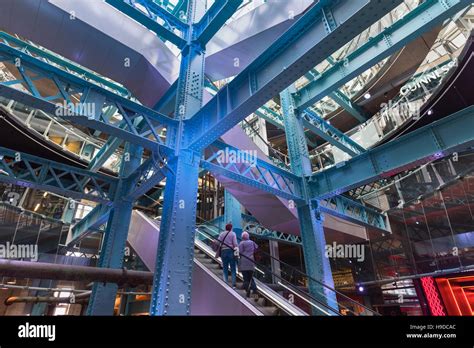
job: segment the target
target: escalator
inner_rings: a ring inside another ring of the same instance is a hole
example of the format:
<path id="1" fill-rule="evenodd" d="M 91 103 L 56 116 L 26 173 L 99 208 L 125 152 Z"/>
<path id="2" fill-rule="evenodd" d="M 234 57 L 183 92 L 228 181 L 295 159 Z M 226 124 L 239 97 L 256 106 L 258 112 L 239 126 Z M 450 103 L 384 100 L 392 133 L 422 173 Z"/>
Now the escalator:
<path id="1" fill-rule="evenodd" d="M 329 291 L 333 292 L 339 298 L 343 297 L 364 310 L 357 312 L 337 303 L 328 304 L 309 294 L 301 282 L 304 278 L 309 279 L 304 273 L 285 264 L 287 270 L 280 274 L 273 273 L 270 267 L 257 262 L 254 277 L 258 291 L 258 299 L 246 298 L 245 292 L 242 288 L 242 276 L 238 273 L 237 280 L 237 289 L 234 290 L 222 280 L 221 260 L 215 258 L 215 252 L 211 247 L 215 243 L 218 227 L 207 223 L 198 226 L 196 230 L 194 265 L 192 289 L 193 297 L 191 308 L 191 315 L 265 315 L 270 316 L 293 315 L 309 315 L 313 314 L 329 316 L 336 316 L 345 314 L 354 315 L 379 315 L 344 295 L 320 283 L 324 293 L 319 294 L 323 297 Z M 154 270 L 156 258 L 156 252 L 159 236 L 159 229 L 157 221 L 134 209 L 130 226 L 128 238 L 128 244 L 140 258 L 149 270 Z M 294 282 L 299 279 L 300 285 Z M 287 268 L 292 268 L 290 274 Z"/>

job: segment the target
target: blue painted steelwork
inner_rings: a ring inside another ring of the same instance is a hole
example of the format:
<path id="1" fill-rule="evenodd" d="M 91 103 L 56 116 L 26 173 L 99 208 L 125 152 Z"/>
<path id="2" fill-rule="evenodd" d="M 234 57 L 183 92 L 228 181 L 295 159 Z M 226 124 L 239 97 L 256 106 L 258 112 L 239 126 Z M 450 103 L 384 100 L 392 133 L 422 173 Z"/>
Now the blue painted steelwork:
<path id="1" fill-rule="evenodd" d="M 470 106 L 450 116 L 418 129 L 397 139 L 375 148 L 369 150 L 365 153 L 342 163 L 337 167 L 333 167 L 313 175 L 308 178 L 311 197 L 320 199 L 334 196 L 379 179 L 391 177 L 400 172 L 416 166 L 448 155 L 454 152 L 461 151 L 470 147 L 474 144 L 474 134 L 471 129 L 474 122 L 474 106 Z"/>
<path id="2" fill-rule="evenodd" d="M 15 185 L 23 186 L 53 192 L 63 196 L 78 199 L 86 199 L 99 202 L 107 203 L 113 199 L 118 184 L 118 180 L 107 175 L 96 173 L 92 173 L 87 170 L 71 166 L 66 165 L 27 154 L 0 147 L 0 181 L 11 183 Z"/>
<path id="3" fill-rule="evenodd" d="M 306 269 L 306 273 L 311 277 L 308 286 L 310 293 L 324 303 L 338 311 L 338 307 L 337 300 L 334 293 L 329 291 L 319 283 L 312 280 L 313 278 L 331 288 L 334 288 L 334 284 L 329 260 L 326 256 L 325 251 L 326 244 L 323 226 L 323 215 L 316 201 L 310 201 L 307 192 L 308 190 L 306 181 L 303 185 L 305 202 L 298 204 L 297 208 L 305 263 Z M 283 91 L 280 95 L 283 117 L 285 125 L 285 131 L 292 172 L 297 175 L 303 178 L 306 176 L 311 175 L 312 171 L 307 144 L 305 140 L 304 129 L 302 120 L 297 113 L 292 95 L 295 88 L 292 86 Z M 315 315 L 322 314 L 315 311 Z"/>
<path id="4" fill-rule="evenodd" d="M 109 79 L 100 76 L 95 73 L 88 70 L 69 60 L 62 58 L 55 54 L 44 48 L 40 48 L 6 33 L 0 31 L 0 40 L 8 44 L 17 47 L 21 50 L 39 57 L 44 61 L 56 66 L 61 67 L 72 73 L 76 74 L 89 81 L 103 88 L 105 88 L 125 97 L 129 97 L 131 94 L 125 87 Z"/>
<path id="5" fill-rule="evenodd" d="M 166 165 L 164 158 L 157 157 L 155 153 L 135 170 L 126 180 L 134 183 L 134 187 L 127 196 L 126 199 L 134 201 L 149 191 L 166 177 L 167 173 L 174 175 Z"/>
<path id="6" fill-rule="evenodd" d="M 193 25 L 193 37 L 203 48 L 207 44 L 216 33 L 235 12 L 244 0 L 221 0 L 219 1 L 215 1 L 209 9 L 199 21 L 199 22 Z"/>
<path id="7" fill-rule="evenodd" d="M 105 0 L 107 3 L 136 21 L 155 33 L 159 36 L 165 40 L 169 41 L 181 49 L 186 45 L 186 40 L 181 37 L 177 35 L 171 30 L 167 28 L 156 22 L 155 17 L 150 17 L 151 11 L 148 15 L 138 10 L 132 5 L 122 0 Z M 169 23 L 171 15 L 166 17 Z M 180 28 L 184 28 L 184 23 L 182 27 L 180 24 Z M 164 13 L 165 11 L 161 12 Z"/>
<path id="8" fill-rule="evenodd" d="M 471 2 L 467 0 L 457 0 L 449 1 L 427 0 L 408 13 L 402 18 L 347 56 L 346 59 L 338 62 L 313 81 L 295 93 L 296 104 L 297 110 L 303 110 L 309 107 L 319 100 L 337 89 L 377 63 L 400 49 L 408 43 L 431 29 L 459 11 Z"/>
<path id="9" fill-rule="evenodd" d="M 340 195 L 324 199 L 319 201 L 319 208 L 321 212 L 330 214 L 334 216 L 337 216 L 345 220 L 377 230 L 383 233 L 390 233 L 390 227 L 388 223 L 386 215 L 375 209 L 366 206 L 354 200 L 344 196 Z"/>
<path id="10" fill-rule="evenodd" d="M 329 95 L 332 99 L 361 123 L 363 123 L 370 118 L 368 114 L 359 106 L 351 101 L 344 93 L 339 90 L 336 90 Z"/>
<path id="11" fill-rule="evenodd" d="M 105 235 L 100 254 L 98 266 L 102 268 L 122 268 L 124 254 L 133 205 L 133 201 L 124 199 L 127 195 L 133 186 L 133 182 L 121 179 L 118 189 L 114 198 L 112 211 L 110 212 Z M 112 283 L 94 283 L 87 310 L 87 315 L 112 315 L 114 307 L 115 299 L 118 288 L 118 284 Z M 129 177 L 136 169 L 140 164 L 143 152 L 143 148 L 139 146 L 127 143 L 125 151 L 129 154 L 129 161 L 122 161 L 120 173 L 120 177 Z"/>
<path id="12" fill-rule="evenodd" d="M 4 38 L 0 45 L 0 61 L 6 63 L 9 69 L 21 68 L 25 70 L 30 79 L 35 78 L 41 79 L 43 86 L 49 86 L 40 92 L 35 92 L 38 86 L 33 89 L 25 80 L 4 81 L 0 83 L 0 93 L 4 96 L 21 102 L 34 108 L 38 108 L 50 114 L 68 121 L 99 130 L 117 137 L 142 146 L 154 151 L 159 147 L 167 154 L 172 150 L 165 145 L 166 138 L 159 133 L 165 128 L 171 132 L 177 125 L 176 121 L 122 96 L 115 91 L 102 87 L 93 81 L 82 77 L 77 73 L 70 72 L 67 67 L 61 67 L 57 61 L 54 65 L 47 60 L 33 52 L 19 49 L 16 42 L 10 42 Z M 110 106 L 117 107 L 119 118 L 104 117 L 103 111 L 109 110 Z M 12 86 L 20 83 L 30 94 Z M 142 129 L 138 130 L 137 125 L 143 120 L 145 124 Z"/>
<path id="13" fill-rule="evenodd" d="M 369 119 L 369 115 L 359 106 L 356 104 L 340 90 L 335 90 L 328 95 L 340 106 L 351 114 L 355 118 L 361 123 L 363 123 Z M 313 69 L 304 76 L 310 81 L 320 78 L 321 74 L 315 69 Z M 328 57 L 327 60 L 333 67 L 336 63 L 331 57 Z"/>
<path id="14" fill-rule="evenodd" d="M 187 146 L 195 150 L 204 149 L 270 99 L 335 51 L 344 43 L 350 40 L 367 27 L 401 3 L 401 0 L 388 0 L 381 2 L 341 1 L 320 1 L 316 3 L 309 9 L 273 44 L 227 85 L 220 90 L 215 97 L 203 107 L 187 122 L 192 130 Z M 329 6 L 336 21 L 339 25 L 337 29 L 327 34 L 322 23 L 322 14 L 321 10 L 323 6 Z M 364 17 L 364 21 L 357 21 L 345 20 L 353 16 Z"/>
<path id="15" fill-rule="evenodd" d="M 282 232 L 271 230 L 263 226 L 252 216 L 246 214 L 242 214 L 243 226 L 243 230 L 254 236 L 265 239 L 274 240 L 291 244 L 300 245 L 302 244 L 301 237 L 299 236 L 288 234 Z"/>
<path id="16" fill-rule="evenodd" d="M 112 208 L 109 206 L 103 204 L 99 204 L 93 209 L 83 218 L 71 228 L 71 239 L 67 243 L 68 246 L 72 246 L 76 244 L 95 230 L 96 230 L 102 225 L 106 223 L 109 217 L 110 212 Z"/>
<path id="17" fill-rule="evenodd" d="M 203 46 L 192 41 L 196 36 L 194 23 L 205 14 L 205 5 L 202 1 L 194 0 L 188 2 L 187 18 L 190 29 L 187 33 L 188 44 L 182 52 L 180 75 L 177 85 L 175 116 L 179 121 L 179 127 L 169 134 L 168 141 L 174 145 L 175 156 L 169 160 L 167 166 L 169 170 L 167 174 L 162 217 L 160 229 L 160 241 L 157 256 L 150 309 L 150 315 L 190 315 L 191 292 L 196 214 L 199 168 L 201 153 L 186 149 L 182 146 L 189 131 L 184 121 L 188 119 L 202 107 L 202 100 L 204 84 L 204 72 L 205 52 Z"/>
<path id="18" fill-rule="evenodd" d="M 143 5 L 146 9 L 148 14 L 152 19 L 156 19 L 156 17 L 161 18 L 166 24 L 167 28 L 175 28 L 181 31 L 185 31 L 187 29 L 187 25 L 178 18 L 172 13 L 169 12 L 165 9 L 157 4 L 152 0 L 132 0 L 128 3 L 133 6 L 137 3 Z"/>
<path id="19" fill-rule="evenodd" d="M 192 275 L 194 251 L 194 242 L 198 185 L 199 163 L 200 155 L 188 150 L 181 150 L 180 155 L 173 158 L 168 164 L 175 175 L 168 175 L 164 195 L 164 201 L 160 231 L 160 236 L 154 278 L 150 311 L 150 315 L 190 315 L 190 310 Z"/>
<path id="20" fill-rule="evenodd" d="M 303 121 L 303 125 L 333 145 L 352 156 L 356 156 L 365 152 L 365 149 L 343 133 L 336 128 L 331 125 L 326 121 L 320 117 L 314 112 L 308 108 L 302 112 L 301 117 Z"/>
<path id="21" fill-rule="evenodd" d="M 208 170 L 215 175 L 222 175 L 236 181 L 256 188 L 284 198 L 296 201 L 300 201 L 303 199 L 301 193 L 301 178 L 285 170 L 255 157 L 248 159 L 247 154 L 240 155 L 242 151 L 224 143 L 216 141 L 210 149 L 214 151 L 207 151 L 208 157 L 201 161 L 201 167 Z M 236 158 L 238 157 L 245 160 L 240 161 L 221 161 L 221 157 L 225 157 L 226 149 L 236 154 Z"/>

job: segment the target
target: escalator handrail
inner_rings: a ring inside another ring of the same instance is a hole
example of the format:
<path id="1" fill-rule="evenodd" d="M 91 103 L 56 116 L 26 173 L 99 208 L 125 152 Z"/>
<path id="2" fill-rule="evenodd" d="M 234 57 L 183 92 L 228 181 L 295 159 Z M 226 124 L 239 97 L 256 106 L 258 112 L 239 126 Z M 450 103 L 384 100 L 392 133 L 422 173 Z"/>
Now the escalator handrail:
<path id="1" fill-rule="evenodd" d="M 307 301 L 314 302 L 324 307 L 324 309 L 329 311 L 335 315 L 341 315 L 336 309 L 319 300 L 315 298 L 310 294 L 300 289 L 287 281 L 280 276 L 272 272 L 267 266 L 260 264 L 248 257 L 244 255 L 240 255 L 241 258 L 245 258 L 251 261 L 255 264 L 256 268 L 260 268 L 265 270 L 269 274 L 275 277 L 280 279 L 281 281 L 285 282 L 285 286 L 291 288 L 292 292 L 304 299 L 305 299 L 306 297 Z M 226 246 L 232 249 L 232 246 L 220 241 L 216 237 L 201 229 L 197 226 L 197 231 L 205 235 L 210 239 L 217 242 L 221 243 Z M 346 309 L 350 311 L 351 310 L 342 306 Z"/>
<path id="2" fill-rule="evenodd" d="M 348 296 L 331 287 L 316 279 L 308 275 L 302 271 L 287 263 L 276 258 L 268 253 L 261 250 L 259 252 L 272 259 L 290 268 L 292 272 L 298 273 L 302 276 L 307 278 L 315 282 L 338 295 L 348 301 L 363 308 L 365 310 L 375 315 L 379 316 L 380 314 L 373 310 L 354 300 Z M 221 227 L 205 220 L 201 219 L 201 220 L 206 221 L 200 225 L 204 225 L 202 226 L 210 225 L 215 227 L 221 230 Z M 216 237 L 212 236 L 214 239 Z"/>

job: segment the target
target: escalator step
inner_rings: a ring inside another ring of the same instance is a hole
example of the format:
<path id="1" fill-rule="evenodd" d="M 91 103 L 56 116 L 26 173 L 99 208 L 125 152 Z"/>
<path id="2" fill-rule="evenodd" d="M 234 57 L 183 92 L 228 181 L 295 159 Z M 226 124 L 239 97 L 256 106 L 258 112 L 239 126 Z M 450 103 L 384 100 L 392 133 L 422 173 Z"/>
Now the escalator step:
<path id="1" fill-rule="evenodd" d="M 256 306 L 258 310 L 262 312 L 265 316 L 277 316 L 278 314 L 278 308 L 273 306 L 265 307 Z"/>

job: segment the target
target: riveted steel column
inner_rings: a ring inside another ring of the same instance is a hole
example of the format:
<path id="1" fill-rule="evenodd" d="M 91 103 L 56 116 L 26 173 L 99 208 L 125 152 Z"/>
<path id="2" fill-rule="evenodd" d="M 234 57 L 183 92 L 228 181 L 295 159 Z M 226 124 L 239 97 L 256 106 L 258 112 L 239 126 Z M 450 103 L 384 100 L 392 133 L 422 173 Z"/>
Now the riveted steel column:
<path id="1" fill-rule="evenodd" d="M 321 282 L 334 289 L 334 284 L 329 261 L 325 253 L 325 247 L 326 245 L 323 226 L 323 216 L 320 211 L 317 202 L 308 200 L 306 182 L 303 186 L 306 202 L 299 205 L 297 209 L 298 213 L 306 271 L 309 276 L 318 281 L 309 280 L 308 285 L 311 295 L 332 308 L 338 309 L 335 293 L 321 285 Z M 302 120 L 296 112 L 294 101 L 291 93 L 295 91 L 294 87 L 289 87 L 280 94 L 286 136 L 291 166 L 293 173 L 300 176 L 312 175 L 312 171 Z M 319 311 L 313 308 L 313 314 L 318 315 L 323 314 Z"/>
<path id="2" fill-rule="evenodd" d="M 118 187 L 112 210 L 110 214 L 102 247 L 99 260 L 99 267 L 112 268 L 122 268 L 124 254 L 132 212 L 133 202 L 124 200 L 134 185 L 130 182 L 122 179 Z M 114 283 L 94 283 L 87 311 L 87 315 L 113 315 L 114 307 L 118 285 Z M 142 146 L 127 144 L 122 162 L 120 175 L 125 178 L 132 173 L 140 164 L 143 150 Z"/>
<path id="3" fill-rule="evenodd" d="M 169 163 L 170 173 L 167 177 L 164 198 L 164 202 L 156 264 L 150 311 L 150 315 L 189 315 L 190 311 L 195 229 L 200 155 L 190 150 L 181 150 L 180 155 L 176 157 Z"/>
<path id="4" fill-rule="evenodd" d="M 167 141 L 174 146 L 176 156 L 169 161 L 164 197 L 163 213 L 161 221 L 159 241 L 150 310 L 150 315 L 190 315 L 192 277 L 194 250 L 194 242 L 199 173 L 200 153 L 186 149 L 187 138 L 192 136 L 192 129 L 186 128 L 185 121 L 194 115 L 201 108 L 204 84 L 204 70 L 205 52 L 203 47 L 195 41 L 193 24 L 200 19 L 205 12 L 205 1 L 199 0 L 191 0 L 188 4 L 188 17 L 187 44 L 182 51 L 180 74 L 178 81 L 175 111 L 175 117 L 181 122 L 176 133 L 167 135 Z"/>

